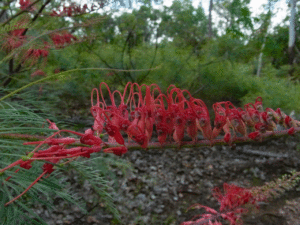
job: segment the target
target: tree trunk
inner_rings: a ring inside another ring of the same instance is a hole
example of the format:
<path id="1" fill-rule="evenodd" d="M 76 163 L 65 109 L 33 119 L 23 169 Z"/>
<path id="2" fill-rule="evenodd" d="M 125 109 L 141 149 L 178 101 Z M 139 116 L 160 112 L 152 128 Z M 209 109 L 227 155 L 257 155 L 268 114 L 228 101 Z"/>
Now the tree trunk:
<path id="1" fill-rule="evenodd" d="M 288 45 L 289 59 L 289 64 L 293 66 L 295 54 L 295 23 L 296 5 L 296 1 L 298 0 L 290 0 L 291 6 L 290 24 L 289 29 L 289 41 Z"/>
<path id="2" fill-rule="evenodd" d="M 213 0 L 210 0 L 209 10 L 208 25 L 208 37 L 211 39 L 213 37 L 212 28 L 212 14 L 213 4 Z"/>
<path id="3" fill-rule="evenodd" d="M 257 75 L 256 73 L 257 77 L 259 77 L 261 72 L 262 67 L 262 63 L 263 51 L 265 47 L 266 40 L 268 33 L 268 29 L 269 25 L 268 24 L 266 31 L 263 41 L 263 43 L 261 47 L 258 61 Z"/>

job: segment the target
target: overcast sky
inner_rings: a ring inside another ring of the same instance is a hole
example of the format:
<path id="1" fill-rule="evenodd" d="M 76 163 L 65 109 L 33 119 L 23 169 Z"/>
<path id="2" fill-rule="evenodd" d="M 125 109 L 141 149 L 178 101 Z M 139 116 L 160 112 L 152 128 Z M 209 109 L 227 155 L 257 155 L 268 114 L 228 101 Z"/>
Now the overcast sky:
<path id="1" fill-rule="evenodd" d="M 288 12 L 288 7 L 286 1 L 288 0 L 278 0 L 278 1 L 275 5 L 273 13 L 276 15 L 272 17 L 272 21 L 271 26 L 273 27 L 282 22 L 282 21 L 286 16 Z M 251 0 L 250 3 L 250 9 L 252 13 L 252 16 L 257 16 L 264 11 L 263 6 L 263 5 L 268 3 L 268 0 Z M 209 4 L 209 0 L 192 0 L 193 4 L 194 7 L 198 7 L 200 3 L 201 4 L 205 11 L 206 15 L 208 15 Z M 171 6 L 173 1 L 174 0 L 163 0 L 163 5 L 167 6 Z M 218 17 L 216 13 L 213 13 L 213 19 L 215 24 L 217 24 Z M 154 5 L 154 8 L 162 8 L 162 6 L 160 5 Z M 134 0 L 130 0 L 133 2 L 133 7 L 137 7 Z M 89 0 L 79 0 L 77 1 L 84 2 Z M 128 9 L 124 11 L 130 11 Z M 109 10 L 109 8 L 106 9 Z"/>
<path id="2" fill-rule="evenodd" d="M 286 17 L 288 8 L 287 5 L 286 0 L 280 0 L 276 3 L 275 8 L 275 15 L 277 15 L 272 18 L 272 26 L 274 26 L 281 22 L 285 17 Z M 250 3 L 250 9 L 253 14 L 252 15 L 252 16 L 256 16 L 263 12 L 263 5 L 268 3 L 268 0 L 251 0 Z M 209 4 L 209 0 L 193 0 L 193 6 L 196 7 L 201 3 L 201 4 L 204 9 L 206 14 L 208 14 Z M 169 6 L 171 5 L 173 0 L 164 0 L 164 5 Z"/>
<path id="3" fill-rule="evenodd" d="M 274 11 L 275 15 L 272 19 L 272 27 L 276 26 L 277 24 L 282 22 L 282 21 L 286 16 L 288 12 L 288 8 L 287 5 L 286 0 L 278 0 L 278 2 L 276 3 Z M 260 14 L 263 10 L 263 4 L 267 4 L 268 0 L 251 0 L 250 3 L 250 9 L 252 13 L 252 16 L 256 16 Z M 208 15 L 209 1 L 210 0 L 192 0 L 193 4 L 194 7 L 198 7 L 200 3 L 201 4 L 205 11 L 206 15 Z M 87 0 L 74 0 L 77 2 L 82 5 L 86 3 L 91 3 L 91 1 Z M 168 6 L 172 4 L 173 0 L 163 0 L 163 5 Z M 214 23 L 217 24 L 218 17 L 214 12 L 213 17 Z M 135 3 L 132 6 L 137 7 L 135 0 L 130 0 Z M 109 7 L 105 7 L 105 11 L 110 11 Z M 156 5 L 155 4 L 154 8 L 159 8 L 162 6 Z M 132 11 L 127 9 L 123 11 Z M 17 6 L 19 5 L 17 1 Z M 127 1 L 129 0 L 125 0 L 125 2 Z"/>

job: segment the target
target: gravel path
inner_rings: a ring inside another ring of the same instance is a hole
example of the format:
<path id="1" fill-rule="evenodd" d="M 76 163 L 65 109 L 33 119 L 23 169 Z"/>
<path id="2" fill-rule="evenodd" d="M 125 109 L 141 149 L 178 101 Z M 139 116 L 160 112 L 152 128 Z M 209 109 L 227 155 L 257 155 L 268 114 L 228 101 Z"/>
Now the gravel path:
<path id="1" fill-rule="evenodd" d="M 200 210 L 185 210 L 194 203 L 199 203 L 218 209 L 217 203 L 211 195 L 211 189 L 216 186 L 222 187 L 223 182 L 233 183 L 245 187 L 250 187 L 256 185 L 261 185 L 293 170 L 300 171 L 300 139 L 299 135 L 295 137 L 289 137 L 271 141 L 263 145 L 247 145 L 237 146 L 235 150 L 225 146 L 208 147 L 195 149 L 166 149 L 131 151 L 122 157 L 132 163 L 133 170 L 124 175 L 120 170 L 112 169 L 117 175 L 117 180 L 112 178 L 109 183 L 111 187 L 109 190 L 121 215 L 121 224 L 129 225 L 138 224 L 179 224 L 184 221 L 190 220 L 195 215 L 204 213 Z M 102 203 L 95 203 L 96 196 L 88 183 L 81 185 L 76 185 L 77 190 L 88 204 L 91 211 L 88 215 L 84 216 L 77 207 L 73 206 L 66 207 L 63 202 L 58 203 L 56 209 L 51 214 L 41 208 L 38 213 L 47 220 L 48 224 L 99 224 L 103 225 L 110 224 L 115 224 L 112 215 L 105 211 Z M 299 208 L 300 202 L 300 189 L 299 185 L 280 198 L 262 205 L 260 211 L 248 215 L 245 219 L 245 224 L 268 225 L 299 224 L 300 212 Z M 90 208 L 97 206 L 92 210 Z"/>

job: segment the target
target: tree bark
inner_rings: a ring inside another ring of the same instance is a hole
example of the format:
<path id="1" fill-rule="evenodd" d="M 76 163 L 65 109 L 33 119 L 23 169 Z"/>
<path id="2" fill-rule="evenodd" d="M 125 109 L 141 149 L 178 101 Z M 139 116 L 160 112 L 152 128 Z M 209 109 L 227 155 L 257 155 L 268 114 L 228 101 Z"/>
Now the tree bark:
<path id="1" fill-rule="evenodd" d="M 208 37 L 211 39 L 213 37 L 212 28 L 212 16 L 213 4 L 213 0 L 210 0 L 209 10 L 208 23 Z"/>
<path id="2" fill-rule="evenodd" d="M 262 63 L 263 51 L 265 47 L 266 41 L 267 38 L 269 25 L 270 24 L 270 22 L 267 26 L 264 37 L 262 46 L 261 46 L 258 62 L 257 74 L 257 77 L 260 77 L 260 75 L 262 67 Z"/>
<path id="3" fill-rule="evenodd" d="M 288 45 L 289 59 L 289 64 L 293 66 L 295 54 L 295 23 L 296 5 L 296 1 L 298 0 L 290 0 L 291 7 L 290 5 L 291 11 L 290 19 L 289 34 L 289 41 Z"/>

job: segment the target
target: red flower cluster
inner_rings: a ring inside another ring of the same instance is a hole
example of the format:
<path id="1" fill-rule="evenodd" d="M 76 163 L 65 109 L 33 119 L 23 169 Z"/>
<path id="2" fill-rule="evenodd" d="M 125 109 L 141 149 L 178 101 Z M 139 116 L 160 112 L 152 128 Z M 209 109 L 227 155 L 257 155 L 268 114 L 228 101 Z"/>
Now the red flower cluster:
<path id="1" fill-rule="evenodd" d="M 241 135 L 255 140 L 259 140 L 262 133 L 269 132 L 273 132 L 277 128 L 276 124 L 281 124 L 287 128 L 294 127 L 300 127 L 300 122 L 293 119 L 286 115 L 279 109 L 275 111 L 269 108 L 264 111 L 262 104 L 262 98 L 258 97 L 255 103 L 245 104 L 244 109 L 236 108 L 230 101 L 214 103 L 213 107 L 215 114 L 214 126 L 212 129 L 208 109 L 202 100 L 194 98 L 187 90 L 182 90 L 172 85 L 167 89 L 167 94 L 163 94 L 160 89 L 156 84 L 149 85 L 139 85 L 135 83 L 128 83 L 125 88 L 123 93 L 116 91 L 112 92 L 106 83 L 102 82 L 100 85 L 100 92 L 94 88 L 92 92 L 92 106 L 91 111 L 95 119 L 94 126 L 94 130 L 101 134 L 104 128 L 110 137 L 115 138 L 115 141 L 122 145 L 124 141 L 120 132 L 126 133 L 129 138 L 133 140 L 144 148 L 146 148 L 152 136 L 153 130 L 156 130 L 158 140 L 161 144 L 165 143 L 168 137 L 173 139 L 176 143 L 181 144 L 183 138 L 185 133 L 195 142 L 198 136 L 198 130 L 202 133 L 203 137 L 211 141 L 217 137 L 221 132 L 225 133 L 223 141 L 230 145 L 234 139 Z M 104 99 L 102 89 L 104 85 L 109 93 L 111 105 L 109 107 Z M 116 106 L 115 95 L 120 97 L 120 104 Z M 96 91 L 97 103 L 93 105 L 93 96 Z M 293 134 L 295 130 L 291 130 L 287 133 Z M 143 88 L 145 89 L 145 94 L 141 93 Z M 128 94 L 126 102 L 124 98 Z"/>
<path id="2" fill-rule="evenodd" d="M 30 11 L 35 10 L 33 6 L 30 7 L 30 5 L 33 3 L 29 0 L 20 0 L 19 2 L 21 11 L 22 10 L 26 10 Z"/>
<path id="3" fill-rule="evenodd" d="M 63 11 L 59 10 L 59 12 L 58 12 L 54 10 L 52 12 L 50 15 L 50 16 L 57 17 L 65 16 L 69 16 L 69 17 L 81 14 L 86 13 L 87 5 L 88 4 L 84 4 L 82 8 L 81 7 L 80 5 L 75 5 L 77 4 L 73 3 L 69 6 L 63 6 Z"/>
<path id="4" fill-rule="evenodd" d="M 26 39 L 26 35 L 25 37 L 23 34 L 25 30 L 26 29 L 15 29 L 17 30 L 10 31 L 9 34 L 4 37 L 4 41 L 5 40 L 2 46 L 5 50 L 6 52 L 10 52 L 14 49 L 18 48 L 18 47 L 22 46 Z"/>
<path id="5" fill-rule="evenodd" d="M 67 32 L 64 32 L 60 34 L 58 33 L 56 33 L 51 36 L 51 38 L 53 42 L 57 49 L 58 48 L 62 48 L 66 46 L 67 44 L 71 44 L 73 39 L 75 42 L 77 39 L 76 37 L 71 34 Z"/>
<path id="6" fill-rule="evenodd" d="M 30 63 L 30 67 L 34 65 L 38 62 L 39 58 L 44 58 L 44 60 L 48 60 L 47 59 L 49 52 L 49 47 L 47 43 L 46 41 L 44 49 L 33 49 L 31 48 L 27 50 L 23 57 L 24 62 Z"/>
<path id="7" fill-rule="evenodd" d="M 75 159 L 81 156 L 84 157 L 90 158 L 90 154 L 101 151 L 104 144 L 100 138 L 94 135 L 94 131 L 88 129 L 84 134 L 72 131 L 66 130 L 60 130 L 55 133 L 43 141 L 29 142 L 23 144 L 26 145 L 38 145 L 32 152 L 6 167 L 0 170 L 0 174 L 1 174 L 8 169 L 19 165 L 20 167 L 28 170 L 32 167 L 32 163 L 37 160 L 41 160 L 46 161 L 42 167 L 43 173 L 29 186 L 32 187 L 36 183 L 46 174 L 50 175 L 55 169 L 54 165 L 58 164 L 62 159 Z M 88 146 L 86 147 L 78 147 L 68 148 L 68 145 L 75 143 L 77 139 L 68 137 L 62 138 L 55 138 L 55 136 L 63 132 L 67 132 L 80 136 L 80 143 Z M 104 151 L 113 153 L 117 155 L 121 155 L 127 152 L 127 148 L 124 146 L 120 147 L 108 148 Z M 24 192 L 6 204 L 7 205 L 14 201 L 20 197 L 30 189 L 28 187 Z M 49 129 L 58 129 L 56 125 L 49 120 L 50 124 Z M 45 145 L 49 146 L 43 150 L 37 150 Z M 12 177 L 9 177 L 5 180 L 7 181 Z M 19 168 L 15 171 L 18 172 Z"/>
<path id="8" fill-rule="evenodd" d="M 197 216 L 202 218 L 192 221 L 184 222 L 180 225 L 194 225 L 198 224 L 209 225 L 222 225 L 217 219 L 222 218 L 225 220 L 229 221 L 231 225 L 241 224 L 242 222 L 240 219 L 242 214 L 247 212 L 247 209 L 243 208 L 246 204 L 250 204 L 255 205 L 256 200 L 248 189 L 242 188 L 235 185 L 231 184 L 224 183 L 223 185 L 224 195 L 219 188 L 215 188 L 213 195 L 219 203 L 220 207 L 219 212 L 209 207 L 198 204 L 193 205 L 193 206 L 189 208 L 204 208 L 208 213 Z"/>

